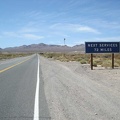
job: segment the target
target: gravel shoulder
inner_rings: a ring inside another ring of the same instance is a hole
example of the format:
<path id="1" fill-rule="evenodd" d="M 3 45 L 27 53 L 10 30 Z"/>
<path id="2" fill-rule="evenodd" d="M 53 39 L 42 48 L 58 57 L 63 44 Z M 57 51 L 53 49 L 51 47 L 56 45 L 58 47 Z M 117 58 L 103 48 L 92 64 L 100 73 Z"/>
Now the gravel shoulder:
<path id="1" fill-rule="evenodd" d="M 116 69 L 112 70 L 108 69 L 98 69 L 91 71 L 89 65 L 81 65 L 80 63 L 76 62 L 65 62 L 55 61 L 53 60 L 40 57 L 40 62 L 42 73 L 42 78 L 43 76 L 45 94 L 50 114 L 52 120 L 120 120 L 120 88 L 120 69 Z"/>

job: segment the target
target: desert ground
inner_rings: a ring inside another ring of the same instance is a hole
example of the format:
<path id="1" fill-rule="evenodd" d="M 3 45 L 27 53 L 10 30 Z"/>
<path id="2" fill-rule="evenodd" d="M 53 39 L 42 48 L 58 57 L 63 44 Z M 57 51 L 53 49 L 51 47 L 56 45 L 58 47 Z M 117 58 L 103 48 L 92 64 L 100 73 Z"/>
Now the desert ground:
<path id="1" fill-rule="evenodd" d="M 49 59 L 42 57 L 40 57 L 40 63 L 42 74 L 42 78 L 44 82 L 44 86 L 45 94 L 50 114 L 52 120 L 120 120 L 120 72 L 120 68 L 118 67 L 114 69 L 101 67 L 94 67 L 94 70 L 91 70 L 89 64 L 80 64 L 80 62 L 61 62 L 57 60 Z"/>

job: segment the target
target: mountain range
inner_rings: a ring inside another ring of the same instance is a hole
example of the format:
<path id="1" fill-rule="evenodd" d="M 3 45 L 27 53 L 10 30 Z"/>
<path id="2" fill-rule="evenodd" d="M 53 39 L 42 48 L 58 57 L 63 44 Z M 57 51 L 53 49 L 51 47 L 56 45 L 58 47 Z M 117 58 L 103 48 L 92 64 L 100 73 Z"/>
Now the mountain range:
<path id="1" fill-rule="evenodd" d="M 34 44 L 28 45 L 24 45 L 16 47 L 10 47 L 2 49 L 0 47 L 0 51 L 3 52 L 84 52 L 85 48 L 85 45 L 84 44 L 76 45 L 72 47 L 65 45 L 66 46 L 58 45 L 50 45 L 42 43 L 38 44 Z"/>

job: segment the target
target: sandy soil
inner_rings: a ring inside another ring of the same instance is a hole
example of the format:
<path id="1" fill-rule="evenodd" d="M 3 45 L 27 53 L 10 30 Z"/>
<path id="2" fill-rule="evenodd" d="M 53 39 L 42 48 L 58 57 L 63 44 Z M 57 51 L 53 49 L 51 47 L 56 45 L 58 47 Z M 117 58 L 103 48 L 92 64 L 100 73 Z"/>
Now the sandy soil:
<path id="1" fill-rule="evenodd" d="M 76 62 L 65 62 L 55 61 L 53 60 L 40 57 L 41 63 L 40 61 L 41 66 L 42 74 L 44 82 L 44 86 L 46 98 L 51 117 L 52 120 L 120 120 L 120 68 L 115 69 L 113 70 L 111 69 L 95 68 L 95 70 L 90 70 L 90 66 L 88 65 L 81 65 L 80 63 Z"/>

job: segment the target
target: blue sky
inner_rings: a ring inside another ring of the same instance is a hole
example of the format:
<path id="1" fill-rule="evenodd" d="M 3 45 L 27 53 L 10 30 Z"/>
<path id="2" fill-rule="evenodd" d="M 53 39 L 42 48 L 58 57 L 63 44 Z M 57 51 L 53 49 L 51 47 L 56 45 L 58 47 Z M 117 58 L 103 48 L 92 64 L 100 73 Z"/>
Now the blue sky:
<path id="1" fill-rule="evenodd" d="M 56 44 L 63 45 L 64 38 L 66 38 L 66 44 L 70 46 L 83 43 L 86 41 L 120 41 L 120 0 L 0 0 L 0 48 L 3 48 L 23 45 L 36 44 L 41 43 L 52 44 Z"/>

